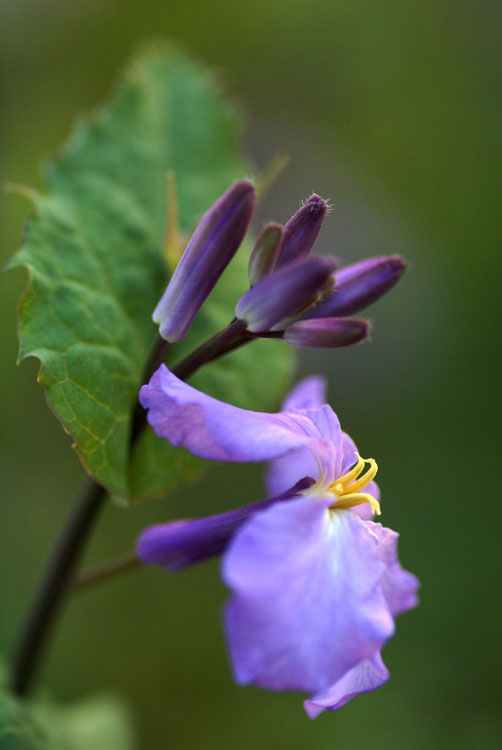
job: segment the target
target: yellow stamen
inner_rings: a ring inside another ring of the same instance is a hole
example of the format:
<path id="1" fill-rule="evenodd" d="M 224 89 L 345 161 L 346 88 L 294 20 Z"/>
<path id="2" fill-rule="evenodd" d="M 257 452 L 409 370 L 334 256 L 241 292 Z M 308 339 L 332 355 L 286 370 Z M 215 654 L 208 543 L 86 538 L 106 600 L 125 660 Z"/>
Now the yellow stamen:
<path id="1" fill-rule="evenodd" d="M 348 472 L 331 484 L 325 491 L 335 494 L 337 499 L 331 507 L 333 509 L 347 509 L 360 504 L 369 503 L 374 511 L 377 515 L 381 514 L 379 503 L 374 497 L 367 493 L 359 492 L 363 489 L 373 480 L 377 472 L 378 468 L 375 459 L 362 459 L 360 455 L 356 452 L 357 461 L 354 467 Z M 369 468 L 365 473 L 361 474 L 365 464 L 369 464 Z"/>
<path id="2" fill-rule="evenodd" d="M 354 467 L 348 472 L 337 480 L 335 484 L 343 486 L 347 484 L 360 475 L 365 465 L 365 461 L 360 455 L 356 453 L 357 461 Z"/>
<path id="3" fill-rule="evenodd" d="M 381 515 L 380 505 L 375 498 L 367 493 L 355 493 L 357 494 L 344 495 L 331 507 L 337 509 L 347 509 L 363 503 L 367 503 L 371 505 L 373 512 L 377 515 Z"/>
<path id="4" fill-rule="evenodd" d="M 352 493 L 357 492 L 363 489 L 373 480 L 377 473 L 378 467 L 374 459 L 366 459 L 370 466 L 368 470 L 363 474 L 355 481 L 349 485 L 345 485 L 344 488 Z"/>

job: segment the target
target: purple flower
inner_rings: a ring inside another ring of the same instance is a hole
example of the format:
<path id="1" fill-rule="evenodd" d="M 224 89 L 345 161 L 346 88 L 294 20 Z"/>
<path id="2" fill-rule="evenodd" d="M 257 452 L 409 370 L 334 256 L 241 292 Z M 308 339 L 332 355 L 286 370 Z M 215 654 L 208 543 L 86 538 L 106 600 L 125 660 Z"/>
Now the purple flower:
<path id="1" fill-rule="evenodd" d="M 242 242 L 252 215 L 255 197 L 253 185 L 247 181 L 240 181 L 231 186 L 212 206 L 203 217 L 182 256 L 164 293 L 153 314 L 153 321 L 160 325 L 159 332 L 163 338 L 171 342 L 180 341 L 186 334 L 197 312 L 215 285 Z"/>
<path id="2" fill-rule="evenodd" d="M 301 690 L 313 694 L 304 706 L 311 719 L 325 709 L 335 710 L 359 693 L 379 688 L 389 677 L 379 652 L 394 630 L 394 616 L 416 605 L 417 579 L 400 567 L 396 552 L 397 534 L 370 519 L 380 512 L 378 488 L 374 482 L 377 466 L 373 459 L 361 459 L 351 438 L 341 430 L 337 417 L 328 405 L 323 405 L 323 380 L 311 377 L 299 385 L 286 400 L 281 413 L 271 414 L 247 411 L 213 399 L 177 379 L 164 365 L 140 391 L 140 400 L 156 433 L 206 459 L 234 461 L 270 461 L 267 483 L 272 498 L 247 507 L 205 519 L 160 525 L 144 531 L 138 542 L 138 555 L 144 562 L 174 569 L 223 552 L 223 578 L 233 593 L 225 614 L 227 640 L 235 677 L 240 684 L 255 684 L 271 690 Z"/>

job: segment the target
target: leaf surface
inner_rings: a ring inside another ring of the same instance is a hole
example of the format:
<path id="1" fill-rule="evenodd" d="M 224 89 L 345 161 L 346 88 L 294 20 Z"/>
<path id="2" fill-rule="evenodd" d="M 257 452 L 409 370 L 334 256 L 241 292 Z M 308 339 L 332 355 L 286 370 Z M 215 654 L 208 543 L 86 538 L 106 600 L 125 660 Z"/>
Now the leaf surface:
<path id="1" fill-rule="evenodd" d="M 58 705 L 45 699 L 32 704 L 19 701 L 7 694 L 0 694 L 0 749 L 5 750 L 95 750 L 100 747 L 109 750 L 132 750 L 135 746 L 132 723 L 125 707 L 118 699 L 110 695 L 94 696 L 76 704 L 65 706 Z"/>
<path id="2" fill-rule="evenodd" d="M 21 302 L 19 315 L 20 357 L 35 356 L 41 361 L 39 380 L 45 388 L 49 405 L 73 439 L 86 470 L 117 497 L 138 499 L 166 493 L 199 477 L 203 463 L 155 436 L 148 427 L 129 460 L 128 447 L 131 414 L 136 402 L 145 360 L 157 331 L 150 318 L 169 278 L 162 251 L 166 227 L 166 173 L 173 170 L 177 185 L 180 227 L 187 237 L 202 215 L 231 182 L 248 174 L 249 168 L 239 154 L 239 119 L 222 95 L 212 76 L 175 47 L 164 45 L 149 49 L 132 61 L 109 104 L 77 128 L 57 159 L 47 169 L 48 193 L 35 198 L 34 212 L 28 224 L 23 245 L 10 264 L 28 268 L 29 284 Z M 275 408 L 288 381 L 292 355 L 285 345 L 260 340 L 197 372 L 192 382 L 213 395 L 248 408 Z M 172 349 L 172 362 L 231 321 L 236 300 L 246 284 L 247 252 L 240 251 L 197 317 L 186 340 Z"/>

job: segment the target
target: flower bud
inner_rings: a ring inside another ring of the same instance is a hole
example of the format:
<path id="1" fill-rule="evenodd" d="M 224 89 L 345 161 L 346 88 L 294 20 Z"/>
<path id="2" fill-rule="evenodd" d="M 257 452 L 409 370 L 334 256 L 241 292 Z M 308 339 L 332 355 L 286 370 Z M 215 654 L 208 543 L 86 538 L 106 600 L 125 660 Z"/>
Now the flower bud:
<path id="1" fill-rule="evenodd" d="M 405 271 L 406 265 L 403 259 L 398 256 L 387 256 L 367 259 L 345 267 L 335 273 L 335 285 L 332 292 L 313 310 L 303 317 L 314 318 L 323 318 L 350 315 L 374 302 L 393 287 Z"/>
<path id="2" fill-rule="evenodd" d="M 284 334 L 284 340 L 290 345 L 295 347 L 324 348 L 331 348 L 347 346 L 360 342 L 368 336 L 369 328 L 367 320 L 355 318 L 320 318 L 299 321 L 286 328 Z"/>
<path id="3" fill-rule="evenodd" d="M 265 226 L 256 243 L 249 260 L 248 271 L 249 280 L 251 287 L 255 284 L 263 277 L 268 275 L 273 271 L 276 264 L 278 254 L 280 250 L 283 232 L 283 227 L 278 224 L 270 223 Z"/>
<path id="4" fill-rule="evenodd" d="M 277 268 L 284 266 L 295 260 L 308 255 L 318 235 L 327 211 L 327 202 L 316 194 L 313 194 L 289 220 L 284 226 L 282 244 L 277 263 Z"/>
<path id="5" fill-rule="evenodd" d="M 280 322 L 298 313 L 316 301 L 326 286 L 332 282 L 330 278 L 335 264 L 328 258 L 315 256 L 294 262 L 263 278 L 240 298 L 236 307 L 236 317 L 246 322 L 248 330 L 252 332 L 267 331 L 272 328 L 277 328 Z"/>
<path id="6" fill-rule="evenodd" d="M 196 313 L 204 302 L 239 247 L 248 227 L 253 210 L 255 197 L 253 185 L 248 181 L 240 181 L 231 186 L 212 206 L 201 220 L 172 276 L 164 293 L 153 314 L 153 321 L 160 325 L 159 332 L 163 338 L 171 342 L 180 341 L 186 334 Z"/>

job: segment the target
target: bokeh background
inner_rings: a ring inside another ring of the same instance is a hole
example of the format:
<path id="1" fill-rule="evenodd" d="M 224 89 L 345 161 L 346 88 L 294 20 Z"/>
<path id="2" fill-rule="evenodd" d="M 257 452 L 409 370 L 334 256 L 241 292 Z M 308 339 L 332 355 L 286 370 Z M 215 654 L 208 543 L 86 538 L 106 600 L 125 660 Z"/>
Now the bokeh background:
<path id="1" fill-rule="evenodd" d="M 499 217 L 495 198 L 501 163 L 496 131 L 501 108 L 496 88 L 501 63 L 497 58 L 499 3 L 482 0 L 316 0 L 255 0 L 247 4 L 228 0 L 162 0 L 1 0 L 1 180 L 41 186 L 38 164 L 58 149 L 79 113 L 92 108 L 107 95 L 115 76 L 138 43 L 157 35 L 176 39 L 220 71 L 228 91 L 248 109 L 245 149 L 260 167 L 280 149 L 290 152 L 291 164 L 269 192 L 261 217 L 284 220 L 313 189 L 332 200 L 333 208 L 318 241 L 318 248 L 349 262 L 365 255 L 402 253 L 411 265 L 402 284 L 369 312 L 375 328 L 371 342 L 345 351 L 303 354 L 298 374 L 322 371 L 328 373 L 330 401 L 363 453 L 379 459 L 384 524 L 401 531 L 400 560 L 422 580 L 421 607 L 399 619 L 397 635 L 383 653 L 393 675 L 387 686 L 311 723 L 304 716 L 299 695 L 269 693 L 232 684 L 221 629 L 221 608 L 226 596 L 215 561 L 170 578 L 158 570 L 141 570 L 75 598 L 64 614 L 42 680 L 58 698 L 69 700 L 98 688 L 118 688 L 133 710 L 141 748 L 341 749 L 376 748 L 496 748 L 501 735 L 500 477 L 497 470 L 500 357 L 497 322 L 500 264 L 496 254 Z M 34 359 L 16 368 L 15 304 L 26 282 L 21 270 L 1 278 L 1 404 L 0 641 L 8 651 L 43 563 L 83 473 L 71 443 L 45 405 Z M 87 562 L 128 551 L 136 534 L 146 523 L 246 503 L 263 496 L 259 467 L 226 467 L 189 492 L 128 510 L 109 506 L 88 551 Z M 18 246 L 29 206 L 19 197 L 2 195 L 2 266 Z"/>

